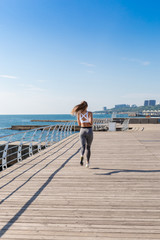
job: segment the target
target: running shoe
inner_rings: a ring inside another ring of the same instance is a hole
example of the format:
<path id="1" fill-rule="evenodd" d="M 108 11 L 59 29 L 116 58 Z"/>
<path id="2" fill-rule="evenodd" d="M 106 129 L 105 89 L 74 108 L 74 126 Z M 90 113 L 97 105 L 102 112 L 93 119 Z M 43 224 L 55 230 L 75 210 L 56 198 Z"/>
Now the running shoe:
<path id="1" fill-rule="evenodd" d="M 89 168 L 89 162 L 87 160 L 86 164 L 86 168 Z"/>
<path id="2" fill-rule="evenodd" d="M 83 156 L 81 156 L 80 165 L 83 166 Z"/>

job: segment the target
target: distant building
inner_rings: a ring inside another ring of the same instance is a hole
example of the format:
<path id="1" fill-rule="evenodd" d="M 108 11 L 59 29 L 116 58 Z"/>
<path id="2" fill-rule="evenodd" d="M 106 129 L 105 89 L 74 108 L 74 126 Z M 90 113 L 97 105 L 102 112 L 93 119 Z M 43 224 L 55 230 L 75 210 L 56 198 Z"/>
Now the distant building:
<path id="1" fill-rule="evenodd" d="M 144 106 L 149 106 L 149 100 L 145 100 L 144 102 Z"/>
<path id="2" fill-rule="evenodd" d="M 156 100 L 149 100 L 149 106 L 155 106 L 156 104 Z"/>
<path id="3" fill-rule="evenodd" d="M 138 105 L 134 104 L 130 106 L 133 108 L 136 108 L 137 106 Z"/>
<path id="4" fill-rule="evenodd" d="M 156 104 L 156 100 L 145 100 L 144 102 L 144 106 L 155 106 Z"/>
<path id="5" fill-rule="evenodd" d="M 116 109 L 121 108 L 126 108 L 130 107 L 130 105 L 124 104 L 117 104 L 119 105 L 115 105 L 115 107 Z"/>
<path id="6" fill-rule="evenodd" d="M 103 111 L 106 111 L 107 109 L 106 105 L 104 108 L 103 106 Z"/>

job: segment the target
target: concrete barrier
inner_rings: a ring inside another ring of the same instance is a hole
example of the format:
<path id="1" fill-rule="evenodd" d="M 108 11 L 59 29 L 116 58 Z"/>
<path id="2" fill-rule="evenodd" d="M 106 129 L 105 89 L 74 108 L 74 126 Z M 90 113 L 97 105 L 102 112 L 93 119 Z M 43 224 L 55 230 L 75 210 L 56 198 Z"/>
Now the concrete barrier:
<path id="1" fill-rule="evenodd" d="M 143 117 L 145 118 L 130 118 L 130 119 L 129 123 L 132 124 L 160 124 L 160 118 L 147 118 Z M 116 122 L 120 123 L 124 121 L 126 119 L 122 118 L 114 118 L 113 120 Z"/>

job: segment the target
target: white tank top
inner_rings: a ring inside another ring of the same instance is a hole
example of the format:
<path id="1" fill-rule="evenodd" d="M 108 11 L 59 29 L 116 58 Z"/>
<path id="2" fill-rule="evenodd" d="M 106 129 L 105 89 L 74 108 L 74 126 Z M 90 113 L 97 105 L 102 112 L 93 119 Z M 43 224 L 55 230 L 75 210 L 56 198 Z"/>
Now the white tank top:
<path id="1" fill-rule="evenodd" d="M 84 114 L 80 113 L 80 122 L 83 123 L 89 123 L 88 111 Z"/>

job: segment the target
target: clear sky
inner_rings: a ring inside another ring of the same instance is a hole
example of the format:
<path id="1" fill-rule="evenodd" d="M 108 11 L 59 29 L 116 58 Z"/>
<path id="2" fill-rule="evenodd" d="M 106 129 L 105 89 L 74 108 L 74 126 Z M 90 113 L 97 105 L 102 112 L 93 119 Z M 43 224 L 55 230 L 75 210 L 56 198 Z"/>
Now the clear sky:
<path id="1" fill-rule="evenodd" d="M 0 0 L 0 110 L 0 114 L 6 114 L 31 113 L 39 114 L 70 113 L 73 106 L 84 100 L 88 101 L 90 110 L 101 110 L 104 105 L 110 108 L 117 104 L 132 104 L 143 105 L 145 99 L 155 99 L 160 102 L 160 0 Z"/>

